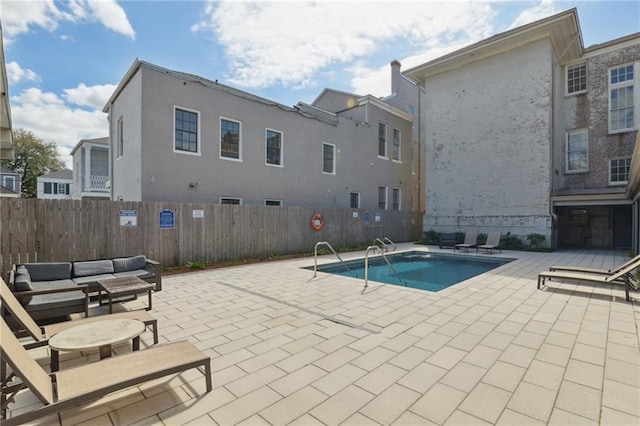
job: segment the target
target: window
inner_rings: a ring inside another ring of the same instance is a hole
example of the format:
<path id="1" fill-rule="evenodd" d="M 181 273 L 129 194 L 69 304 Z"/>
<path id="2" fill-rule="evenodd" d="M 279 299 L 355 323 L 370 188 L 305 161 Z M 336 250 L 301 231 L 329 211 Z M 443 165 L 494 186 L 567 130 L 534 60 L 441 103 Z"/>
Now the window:
<path id="1" fill-rule="evenodd" d="M 241 199 L 237 198 L 220 198 L 220 204 L 223 205 L 240 205 L 241 203 Z"/>
<path id="2" fill-rule="evenodd" d="M 68 194 L 68 184 L 57 183 L 57 193 L 60 194 Z"/>
<path id="3" fill-rule="evenodd" d="M 406 107 L 406 112 L 414 116 L 414 117 L 412 120 L 412 128 L 415 128 L 415 118 L 414 107 L 410 105 Z"/>
<path id="4" fill-rule="evenodd" d="M 121 158 L 123 155 L 123 118 L 118 119 L 117 128 L 117 135 L 116 158 Z"/>
<path id="5" fill-rule="evenodd" d="M 360 208 L 360 193 L 358 192 L 351 192 L 350 195 L 350 207 L 353 208 Z"/>
<path id="6" fill-rule="evenodd" d="M 266 129 L 266 164 L 271 165 L 282 166 L 282 133 L 274 130 Z"/>
<path id="7" fill-rule="evenodd" d="M 609 132 L 625 131 L 634 128 L 634 65 L 628 65 L 609 70 Z"/>
<path id="8" fill-rule="evenodd" d="M 400 161 L 401 157 L 401 133 L 399 129 L 394 128 L 393 131 L 393 148 L 392 157 L 394 161 Z"/>
<path id="9" fill-rule="evenodd" d="M 52 187 L 52 183 L 50 182 L 44 182 L 44 193 L 47 194 L 52 194 L 53 192 Z"/>
<path id="10" fill-rule="evenodd" d="M 631 157 L 621 158 L 613 159 L 609 160 L 609 184 L 613 185 L 622 184 L 628 184 L 628 178 L 631 166 Z"/>
<path id="11" fill-rule="evenodd" d="M 586 75 L 586 63 L 583 62 L 578 64 L 570 65 L 566 67 L 567 94 L 575 94 L 585 92 L 587 88 Z"/>
<path id="12" fill-rule="evenodd" d="M 566 173 L 584 172 L 588 171 L 588 155 L 587 130 L 577 130 L 579 131 L 568 132 L 566 140 Z"/>
<path id="13" fill-rule="evenodd" d="M 265 200 L 265 206 L 282 206 L 282 201 L 280 200 Z"/>
<path id="14" fill-rule="evenodd" d="M 3 186 L 8 189 L 12 191 L 17 192 L 16 188 L 15 187 L 15 177 L 13 176 L 4 176 L 3 179 Z"/>
<path id="15" fill-rule="evenodd" d="M 378 187 L 378 209 L 382 210 L 386 210 L 387 208 L 387 187 Z"/>
<path id="16" fill-rule="evenodd" d="M 386 158 L 387 156 L 387 128 L 386 124 L 380 123 L 379 122 L 378 135 L 379 142 L 378 151 L 378 156 L 381 157 Z"/>
<path id="17" fill-rule="evenodd" d="M 392 210 L 400 210 L 401 205 L 401 190 L 398 188 L 393 188 L 392 191 Z"/>
<path id="18" fill-rule="evenodd" d="M 323 173 L 331 174 L 335 174 L 335 145 L 330 144 L 326 143 L 323 143 Z"/>
<path id="19" fill-rule="evenodd" d="M 220 150 L 220 157 L 223 158 L 240 160 L 241 134 L 241 126 L 239 122 L 221 118 L 220 133 L 221 137 Z"/>
<path id="20" fill-rule="evenodd" d="M 190 153 L 199 153 L 199 112 L 191 111 L 175 107 L 175 120 L 174 151 Z M 121 136 L 121 131 L 119 126 L 118 131 L 118 136 Z"/>

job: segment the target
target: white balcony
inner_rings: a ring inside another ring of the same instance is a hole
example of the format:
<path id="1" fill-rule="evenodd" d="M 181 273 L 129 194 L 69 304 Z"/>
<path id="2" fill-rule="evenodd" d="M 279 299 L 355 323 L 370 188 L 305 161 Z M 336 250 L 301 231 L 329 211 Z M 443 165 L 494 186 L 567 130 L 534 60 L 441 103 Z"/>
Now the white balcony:
<path id="1" fill-rule="evenodd" d="M 89 187 L 84 189 L 86 191 L 105 192 L 109 191 L 107 184 L 109 177 L 105 176 L 89 175 Z"/>

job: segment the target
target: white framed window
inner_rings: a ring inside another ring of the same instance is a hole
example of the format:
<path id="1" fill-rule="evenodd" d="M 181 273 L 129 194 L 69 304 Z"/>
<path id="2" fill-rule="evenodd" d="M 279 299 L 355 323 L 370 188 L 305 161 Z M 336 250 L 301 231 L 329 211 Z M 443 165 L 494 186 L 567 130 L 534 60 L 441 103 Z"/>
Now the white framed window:
<path id="1" fill-rule="evenodd" d="M 350 208 L 360 208 L 360 193 L 358 192 L 351 192 L 350 195 Z"/>
<path id="2" fill-rule="evenodd" d="M 190 154 L 200 155 L 200 111 L 191 110 L 181 107 L 174 106 L 174 152 Z M 118 129 L 118 136 L 120 136 L 120 129 Z"/>
<path id="3" fill-rule="evenodd" d="M 323 173 L 335 175 L 335 145 L 327 143 L 323 143 Z"/>
<path id="4" fill-rule="evenodd" d="M 387 125 L 383 123 L 379 123 L 378 130 L 378 157 L 387 159 Z"/>
<path id="5" fill-rule="evenodd" d="M 227 197 L 221 197 L 220 200 L 220 204 L 223 205 L 240 205 L 242 204 L 242 200 L 241 198 Z"/>
<path id="6" fill-rule="evenodd" d="M 392 210 L 396 210 L 397 211 L 401 210 L 401 189 L 399 188 L 393 188 L 392 191 Z"/>
<path id="7" fill-rule="evenodd" d="M 619 158 L 613 158 L 609 160 L 609 185 L 626 185 L 628 182 L 628 178 L 631 166 L 631 157 L 623 157 Z"/>
<path id="8" fill-rule="evenodd" d="M 266 201 L 265 199 L 265 206 L 282 206 L 282 200 L 267 199 Z"/>
<path id="9" fill-rule="evenodd" d="M 57 188 L 57 193 L 60 194 L 68 194 L 68 186 L 69 184 L 58 183 L 56 184 Z"/>
<path id="10" fill-rule="evenodd" d="M 15 185 L 15 177 L 13 176 L 4 176 L 3 179 L 3 186 L 8 189 L 12 191 L 16 192 Z"/>
<path id="11" fill-rule="evenodd" d="M 242 145 L 241 128 L 241 122 L 222 117 L 220 119 L 220 158 L 239 161 L 242 161 L 241 154 Z"/>
<path id="12" fill-rule="evenodd" d="M 387 187 L 385 186 L 382 186 L 378 187 L 378 209 L 382 210 L 386 210 L 387 208 Z"/>
<path id="13" fill-rule="evenodd" d="M 118 120 L 117 127 L 117 135 L 116 154 L 116 158 L 121 158 L 123 155 L 123 148 L 124 144 L 123 139 L 124 135 L 123 134 L 124 129 L 123 126 L 123 117 L 122 117 Z"/>
<path id="14" fill-rule="evenodd" d="M 278 166 L 283 167 L 282 158 L 282 149 L 283 133 L 279 131 L 267 128 L 266 131 L 265 142 L 266 158 L 265 160 L 267 165 Z"/>
<path id="15" fill-rule="evenodd" d="M 401 132 L 398 128 L 393 128 L 393 138 L 392 157 L 393 161 L 400 162 L 401 160 Z"/>
<path id="16" fill-rule="evenodd" d="M 586 62 L 576 63 L 578 64 L 566 65 L 566 93 L 569 95 L 577 94 L 586 92 L 587 88 L 587 81 Z"/>
<path id="17" fill-rule="evenodd" d="M 566 173 L 573 173 L 588 172 L 588 136 L 586 129 L 571 131 L 566 133 L 565 155 L 565 169 Z"/>
<path id="18" fill-rule="evenodd" d="M 43 192 L 46 194 L 53 194 L 53 190 L 52 188 L 53 186 L 51 182 L 44 182 L 44 188 Z"/>
<path id="19" fill-rule="evenodd" d="M 415 115 L 414 111 L 415 111 L 414 107 L 412 105 L 408 105 L 406 108 L 406 112 L 414 116 L 414 117 L 412 120 L 412 128 L 415 128 Z"/>
<path id="20" fill-rule="evenodd" d="M 634 93 L 635 78 L 634 71 L 634 64 L 630 64 L 609 69 L 609 133 L 613 133 L 627 131 L 634 129 L 636 125 L 636 97 Z"/>

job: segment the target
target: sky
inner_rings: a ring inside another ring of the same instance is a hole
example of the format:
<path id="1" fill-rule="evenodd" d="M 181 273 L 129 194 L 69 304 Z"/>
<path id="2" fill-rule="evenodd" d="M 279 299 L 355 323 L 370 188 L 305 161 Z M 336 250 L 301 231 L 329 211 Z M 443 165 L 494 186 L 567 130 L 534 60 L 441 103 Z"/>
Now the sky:
<path id="1" fill-rule="evenodd" d="M 302 102 L 311 103 L 325 87 L 362 95 L 387 96 L 391 94 L 390 61 L 399 60 L 405 70 L 491 36 L 542 18 L 576 7 L 585 47 L 640 32 L 640 0 L 606 1 L 509 1 L 416 0 L 278 1 L 133 0 L 2 0 L 0 8 L 13 126 L 31 131 L 42 140 L 55 143 L 63 161 L 71 168 L 70 150 L 82 139 L 108 136 L 107 116 L 101 110 L 136 58 L 165 68 L 194 74 L 223 83 L 289 106 Z"/>

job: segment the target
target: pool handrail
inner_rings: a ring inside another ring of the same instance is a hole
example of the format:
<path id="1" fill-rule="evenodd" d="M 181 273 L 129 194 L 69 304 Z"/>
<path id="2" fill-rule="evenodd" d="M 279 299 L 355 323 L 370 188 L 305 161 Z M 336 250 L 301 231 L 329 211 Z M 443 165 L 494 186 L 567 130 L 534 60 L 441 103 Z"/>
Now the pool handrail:
<path id="1" fill-rule="evenodd" d="M 377 243 L 380 243 L 380 246 L 385 252 L 394 251 L 398 248 L 397 247 L 395 243 L 387 237 L 385 237 L 381 239 L 377 237 L 374 241 L 374 245 L 377 245 Z M 391 248 L 388 247 L 390 246 Z"/>
<path id="2" fill-rule="evenodd" d="M 317 251 L 318 247 L 322 245 L 326 245 L 333 253 L 338 259 L 343 266 L 347 269 L 347 271 L 351 272 L 350 270 L 344 261 L 327 241 L 320 241 L 315 244 L 314 249 L 314 273 L 313 277 L 316 277 L 317 273 Z"/>
<path id="3" fill-rule="evenodd" d="M 365 253 L 365 269 L 364 273 L 365 277 L 365 283 L 364 287 L 366 288 L 368 285 L 368 256 L 370 251 L 376 252 L 375 251 L 379 252 L 382 257 L 390 268 L 400 283 L 403 283 L 397 272 L 385 255 L 383 249 L 376 245 L 368 246 Z"/>

